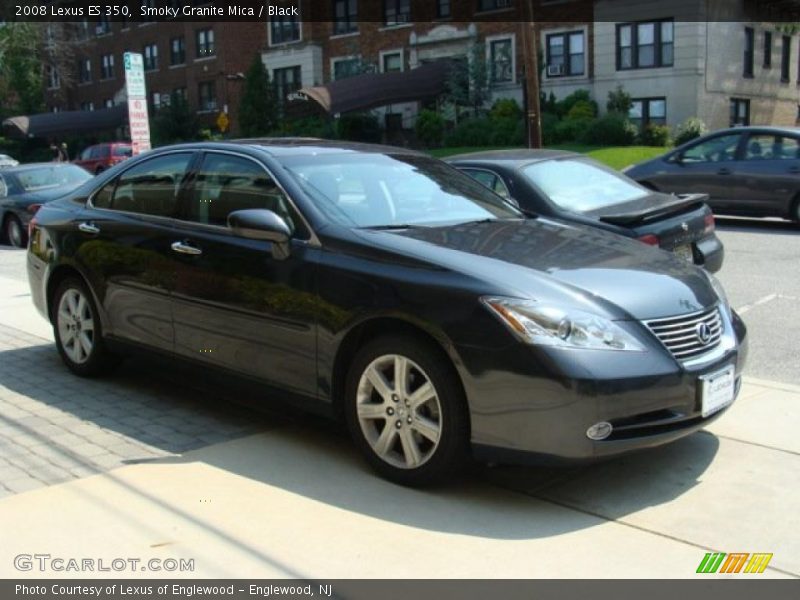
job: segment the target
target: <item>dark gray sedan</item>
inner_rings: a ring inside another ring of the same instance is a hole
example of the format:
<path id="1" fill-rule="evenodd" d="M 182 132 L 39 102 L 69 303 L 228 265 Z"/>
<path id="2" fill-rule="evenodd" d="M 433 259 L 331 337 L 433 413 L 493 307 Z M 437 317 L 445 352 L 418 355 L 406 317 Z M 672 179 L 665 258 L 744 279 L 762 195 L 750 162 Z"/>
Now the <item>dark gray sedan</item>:
<path id="1" fill-rule="evenodd" d="M 13 247 L 24 247 L 27 243 L 27 227 L 31 218 L 41 205 L 56 199 L 71 191 L 92 177 L 87 171 L 75 165 L 56 163 L 35 163 L 2 169 L 0 173 L 0 223 L 2 223 L 2 240 Z"/>
<path id="2" fill-rule="evenodd" d="M 724 256 L 723 245 L 716 235 L 713 213 L 705 203 L 706 197 L 703 193 L 678 196 L 652 192 L 618 172 L 581 154 L 557 150 L 531 150 L 524 149 L 480 152 L 449 157 L 447 161 L 524 210 L 544 216 L 602 229 L 659 247 L 714 273 L 721 268 Z"/>
<path id="3" fill-rule="evenodd" d="M 678 193 L 704 193 L 709 195 L 708 203 L 716 213 L 764 217 L 769 216 L 784 218 L 800 223 L 800 128 L 738 127 L 715 132 L 687 143 L 664 155 L 627 169 L 625 174 L 653 190 Z"/>

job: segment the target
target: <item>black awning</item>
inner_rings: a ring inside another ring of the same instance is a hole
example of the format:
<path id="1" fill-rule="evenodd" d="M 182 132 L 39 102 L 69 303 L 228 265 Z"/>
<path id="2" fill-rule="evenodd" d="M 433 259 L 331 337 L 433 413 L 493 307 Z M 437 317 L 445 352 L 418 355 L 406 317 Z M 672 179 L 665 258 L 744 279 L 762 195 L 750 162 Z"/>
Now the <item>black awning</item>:
<path id="1" fill-rule="evenodd" d="M 289 99 L 310 100 L 316 101 L 328 114 L 336 114 L 368 109 L 397 103 L 428 100 L 442 94 L 446 89 L 447 78 L 453 65 L 452 61 L 443 60 L 425 64 L 410 71 L 379 74 L 363 74 L 332 82 L 322 86 L 306 87 L 291 95 Z"/>
<path id="2" fill-rule="evenodd" d="M 3 129 L 10 135 L 17 137 L 49 137 L 100 131 L 113 129 L 123 126 L 127 123 L 128 109 L 126 103 L 109 108 L 91 111 L 75 111 L 53 112 L 19 116 L 8 118 L 2 122 Z"/>

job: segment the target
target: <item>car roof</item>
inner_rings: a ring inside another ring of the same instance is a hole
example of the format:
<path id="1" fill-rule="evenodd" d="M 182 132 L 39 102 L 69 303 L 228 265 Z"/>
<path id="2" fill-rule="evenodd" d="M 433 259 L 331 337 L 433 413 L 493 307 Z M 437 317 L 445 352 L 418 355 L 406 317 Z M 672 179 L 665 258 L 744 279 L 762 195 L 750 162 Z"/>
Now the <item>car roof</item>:
<path id="1" fill-rule="evenodd" d="M 38 162 L 36 163 L 27 163 L 3 168 L 3 173 L 16 173 L 37 168 L 45 167 L 58 168 L 72 167 L 81 168 L 68 162 Z"/>
<path id="2" fill-rule="evenodd" d="M 780 134 L 780 133 L 789 134 L 800 135 L 800 127 L 794 127 L 788 126 L 784 127 L 772 126 L 762 126 L 753 125 L 749 126 L 741 126 L 718 130 L 705 134 L 703 137 L 724 134 L 748 132 L 760 132 Z"/>
<path id="3" fill-rule="evenodd" d="M 540 161 L 561 158 L 583 156 L 577 153 L 564 150 L 542 149 L 511 149 L 509 150 L 494 150 L 463 154 L 456 155 L 444 158 L 448 162 L 467 162 L 471 161 L 480 162 L 484 162 L 503 163 L 509 166 L 518 166 Z"/>

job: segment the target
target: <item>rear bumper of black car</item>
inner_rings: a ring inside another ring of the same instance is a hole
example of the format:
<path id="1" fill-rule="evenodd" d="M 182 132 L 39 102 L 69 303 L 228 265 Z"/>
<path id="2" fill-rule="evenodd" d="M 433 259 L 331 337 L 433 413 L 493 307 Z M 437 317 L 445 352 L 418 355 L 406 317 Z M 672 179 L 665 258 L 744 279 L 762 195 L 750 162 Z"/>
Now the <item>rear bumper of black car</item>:
<path id="1" fill-rule="evenodd" d="M 542 372 L 527 376 L 519 367 L 533 356 L 517 346 L 503 358 L 508 366 L 503 373 L 492 373 L 500 368 L 485 368 L 486 353 L 481 357 L 467 352 L 464 361 L 468 369 L 473 360 L 485 366 L 478 377 L 464 383 L 471 403 L 473 456 L 482 462 L 524 464 L 565 464 L 590 461 L 665 444 L 686 436 L 704 427 L 724 413 L 730 405 L 708 416 L 702 416 L 701 397 L 701 378 L 733 365 L 735 376 L 735 396 L 739 392 L 747 351 L 746 328 L 736 315 L 730 325 L 736 340 L 735 345 L 712 361 L 689 368 L 681 365 L 664 352 L 651 351 L 638 356 L 622 356 L 616 353 L 587 370 L 580 359 L 567 363 L 536 364 L 533 371 L 544 367 L 553 373 L 549 378 Z M 586 432 L 591 426 L 602 422 L 610 423 L 613 427 L 611 435 L 599 441 L 590 439 Z M 565 352 L 564 361 L 570 360 Z"/>

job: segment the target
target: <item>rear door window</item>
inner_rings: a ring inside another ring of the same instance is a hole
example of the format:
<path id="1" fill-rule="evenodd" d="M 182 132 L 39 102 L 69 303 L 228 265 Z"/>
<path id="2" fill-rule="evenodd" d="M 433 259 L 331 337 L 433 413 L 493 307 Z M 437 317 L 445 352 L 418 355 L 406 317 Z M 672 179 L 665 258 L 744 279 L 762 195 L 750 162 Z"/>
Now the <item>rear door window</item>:
<path id="1" fill-rule="evenodd" d="M 487 187 L 499 195 L 506 199 L 510 198 L 510 194 L 503 180 L 496 174 L 487 170 L 475 169 L 461 169 L 474 179 Z"/>
<path id="2" fill-rule="evenodd" d="M 797 160 L 800 156 L 800 145 L 797 138 L 771 134 L 752 134 L 748 138 L 745 150 L 745 160 L 751 161 L 768 160 Z"/>
<path id="3" fill-rule="evenodd" d="M 143 162 L 126 171 L 117 179 L 109 207 L 115 210 L 158 216 L 176 216 L 178 194 L 193 154 L 187 152 L 171 154 L 154 158 Z M 108 195 L 105 187 L 94 196 L 93 204 L 99 207 L 106 199 Z"/>

